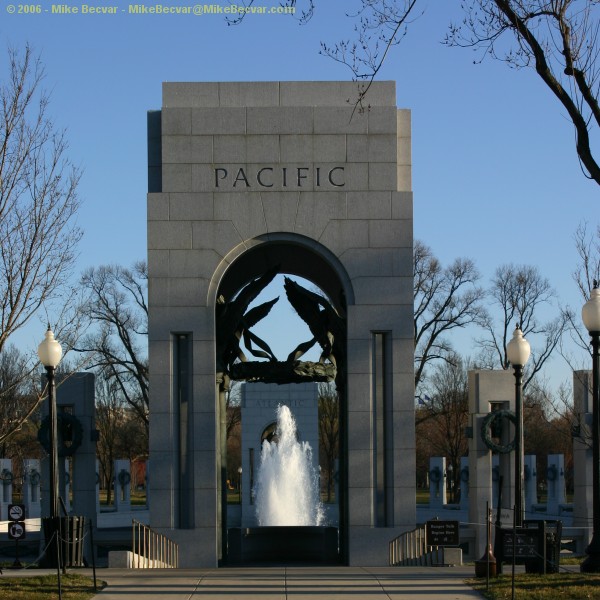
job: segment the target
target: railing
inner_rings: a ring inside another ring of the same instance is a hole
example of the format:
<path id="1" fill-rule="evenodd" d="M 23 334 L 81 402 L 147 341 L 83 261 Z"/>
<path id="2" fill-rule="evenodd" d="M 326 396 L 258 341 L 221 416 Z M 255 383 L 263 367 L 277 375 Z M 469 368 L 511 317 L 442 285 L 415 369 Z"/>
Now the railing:
<path id="1" fill-rule="evenodd" d="M 410 531 L 402 534 L 389 542 L 389 562 L 390 566 L 430 566 L 439 563 L 443 558 L 443 550 L 437 547 L 431 547 L 427 545 L 426 527 L 422 526 Z"/>
<path id="2" fill-rule="evenodd" d="M 133 553 L 132 568 L 178 568 L 178 544 L 169 539 L 165 536 L 153 530 L 146 525 L 133 519 Z"/>

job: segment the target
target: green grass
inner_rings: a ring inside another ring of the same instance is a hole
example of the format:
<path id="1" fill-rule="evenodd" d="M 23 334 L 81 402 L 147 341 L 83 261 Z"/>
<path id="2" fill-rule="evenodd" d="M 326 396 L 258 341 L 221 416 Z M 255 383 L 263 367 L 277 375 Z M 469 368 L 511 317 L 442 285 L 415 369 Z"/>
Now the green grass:
<path id="1" fill-rule="evenodd" d="M 228 504 L 240 504 L 240 496 L 238 491 L 227 490 L 227 500 Z"/>
<path id="2" fill-rule="evenodd" d="M 428 504 L 430 499 L 429 489 L 420 489 L 418 488 L 416 492 L 416 500 L 417 504 Z"/>
<path id="3" fill-rule="evenodd" d="M 227 490 L 227 504 L 240 504 L 240 498 L 239 491 L 235 490 Z M 321 494 L 321 502 L 326 504 L 331 503 L 335 503 L 335 497 L 332 493 L 331 501 L 329 503 L 327 500 L 327 495 L 324 491 Z"/>
<path id="4" fill-rule="evenodd" d="M 600 600 L 600 574 L 562 573 L 544 575 L 538 574 L 516 574 L 515 579 L 515 599 L 520 600 Z M 512 598 L 512 580 L 510 574 L 505 574 L 490 580 L 490 589 L 487 593 L 485 579 L 474 579 L 466 581 L 469 585 L 482 593 L 484 597 L 490 600 L 506 600 Z"/>
<path id="5" fill-rule="evenodd" d="M 144 506 L 147 504 L 145 491 L 136 491 L 131 491 L 130 501 L 132 506 Z M 104 507 L 107 506 L 107 490 L 100 490 L 99 497 L 100 501 L 100 505 Z M 115 499 L 114 498 L 114 493 L 111 493 L 111 505 L 109 506 L 114 506 Z"/>
<path id="6" fill-rule="evenodd" d="M 43 576 L 17 577 L 0 577 L 0 600 L 56 600 L 58 596 L 57 575 L 45 575 Z M 101 590 L 102 585 L 98 584 L 98 592 L 94 592 L 93 579 L 70 573 L 61 577 L 62 600 L 88 600 Z"/>

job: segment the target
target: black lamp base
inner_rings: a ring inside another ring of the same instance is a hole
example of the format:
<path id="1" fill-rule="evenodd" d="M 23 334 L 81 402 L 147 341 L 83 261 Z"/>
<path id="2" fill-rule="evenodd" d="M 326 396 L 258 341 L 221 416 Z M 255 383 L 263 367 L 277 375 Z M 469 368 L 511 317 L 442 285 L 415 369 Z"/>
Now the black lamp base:
<path id="1" fill-rule="evenodd" d="M 593 535 L 592 539 L 586 550 L 587 558 L 580 564 L 580 571 L 583 573 L 600 573 L 600 545 L 598 536 Z"/>

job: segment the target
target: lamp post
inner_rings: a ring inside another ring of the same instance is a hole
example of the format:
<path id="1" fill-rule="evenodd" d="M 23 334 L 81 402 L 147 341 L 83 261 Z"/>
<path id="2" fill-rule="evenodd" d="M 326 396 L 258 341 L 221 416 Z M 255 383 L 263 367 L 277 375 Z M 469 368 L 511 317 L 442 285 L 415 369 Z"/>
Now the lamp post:
<path id="1" fill-rule="evenodd" d="M 530 356 L 530 345 L 524 337 L 518 323 L 512 338 L 506 346 L 507 357 L 514 370 L 515 382 L 515 411 L 516 415 L 515 438 L 515 480 L 514 484 L 515 502 L 515 526 L 519 527 L 523 526 L 524 508 L 524 446 L 523 423 L 522 386 L 523 369 Z"/>
<path id="2" fill-rule="evenodd" d="M 40 344 L 38 348 L 38 356 L 46 371 L 48 382 L 49 416 L 50 426 L 50 454 L 49 458 L 50 468 L 50 517 L 54 519 L 59 516 L 59 498 L 57 437 L 57 418 L 55 384 L 55 370 L 59 363 L 62 357 L 62 347 L 55 338 L 49 324 L 44 340 Z"/>
<path id="3" fill-rule="evenodd" d="M 242 468 L 243 467 L 239 466 L 237 472 L 238 470 L 238 483 L 239 499 L 239 503 L 242 504 Z"/>
<path id="4" fill-rule="evenodd" d="M 60 573 L 61 564 L 59 536 L 60 526 L 58 522 L 59 512 L 59 498 L 57 434 L 57 418 L 55 384 L 55 370 L 62 357 L 62 348 L 58 341 L 56 340 L 49 324 L 44 338 L 38 347 L 38 356 L 46 371 L 48 383 L 49 417 L 50 424 L 49 433 L 50 451 L 49 455 L 50 489 L 50 523 L 55 542 L 57 574 L 58 582 L 58 599 L 62 600 L 62 589 Z M 44 532 L 49 532 L 45 527 Z"/>
<path id="5" fill-rule="evenodd" d="M 593 473 L 592 485 L 593 489 L 593 532 L 592 539 L 586 550 L 587 557 L 581 565 L 581 572 L 600 572 L 600 428 L 599 391 L 600 365 L 599 350 L 600 328 L 600 289 L 598 289 L 598 282 L 594 280 L 594 288 L 591 292 L 590 298 L 582 308 L 582 320 L 591 337 L 592 353 L 592 400 L 593 404 L 592 427 Z"/>

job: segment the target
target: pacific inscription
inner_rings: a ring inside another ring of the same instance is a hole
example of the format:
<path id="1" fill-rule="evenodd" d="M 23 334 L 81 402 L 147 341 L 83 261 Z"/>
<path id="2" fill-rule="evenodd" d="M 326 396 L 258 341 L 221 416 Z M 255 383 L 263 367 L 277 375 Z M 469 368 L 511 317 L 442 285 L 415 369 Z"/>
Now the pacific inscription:
<path id="1" fill-rule="evenodd" d="M 281 187 L 285 188 L 289 187 L 300 188 L 308 184 L 310 178 L 313 182 L 315 187 L 329 186 L 337 188 L 345 187 L 345 167 L 341 166 L 327 167 L 310 167 L 306 166 L 290 167 L 283 167 L 265 166 L 258 168 L 250 166 L 232 168 L 218 167 L 214 168 L 214 184 L 216 188 L 244 188 L 259 187 L 264 188 Z"/>

